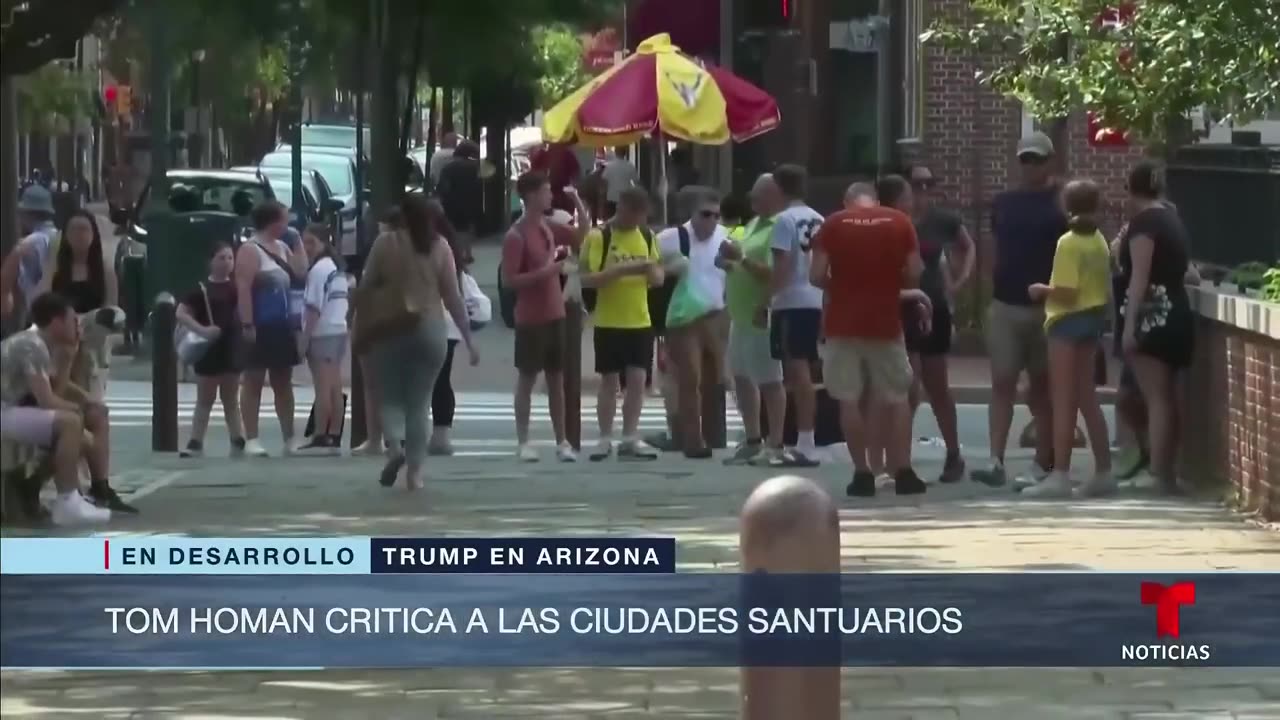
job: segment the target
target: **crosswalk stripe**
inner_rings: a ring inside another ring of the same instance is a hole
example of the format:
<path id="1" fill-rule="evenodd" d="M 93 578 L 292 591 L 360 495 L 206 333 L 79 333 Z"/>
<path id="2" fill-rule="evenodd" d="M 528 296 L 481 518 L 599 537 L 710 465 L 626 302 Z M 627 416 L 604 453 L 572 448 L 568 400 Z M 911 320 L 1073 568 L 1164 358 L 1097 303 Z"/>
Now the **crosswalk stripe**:
<path id="1" fill-rule="evenodd" d="M 113 427 L 126 428 L 150 427 L 153 419 L 153 406 L 149 400 L 132 398 L 121 400 L 107 397 Z M 503 405 L 493 402 L 469 402 L 465 399 L 457 405 L 454 416 L 455 424 L 461 421 L 499 423 L 514 423 L 515 415 L 510 403 Z M 641 411 L 640 428 L 645 431 L 666 429 L 666 416 L 660 400 L 650 403 Z M 532 408 L 531 423 L 542 426 L 551 423 L 547 403 L 535 403 Z M 180 401 L 177 408 L 179 425 L 188 427 L 196 404 L 190 401 Z M 306 420 L 310 413 L 310 398 L 299 398 L 295 413 L 295 419 Z M 742 423 L 730 407 L 726 417 L 728 430 L 735 431 L 742 429 Z M 210 414 L 211 421 L 220 422 L 224 417 L 220 403 L 215 403 Z M 583 419 L 595 417 L 595 403 L 583 403 L 582 412 Z M 264 398 L 263 409 L 264 417 L 272 414 L 269 398 Z M 347 408 L 346 418 L 352 418 L 351 407 Z"/>

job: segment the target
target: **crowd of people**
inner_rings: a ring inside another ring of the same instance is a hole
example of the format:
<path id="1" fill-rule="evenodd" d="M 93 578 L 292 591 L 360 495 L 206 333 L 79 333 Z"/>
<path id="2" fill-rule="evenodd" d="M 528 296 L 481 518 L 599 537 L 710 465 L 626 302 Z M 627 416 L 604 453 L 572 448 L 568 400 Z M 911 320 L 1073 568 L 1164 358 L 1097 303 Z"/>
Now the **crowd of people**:
<path id="1" fill-rule="evenodd" d="M 731 385 L 746 435 L 723 462 L 772 468 L 813 468 L 828 458 L 816 439 L 823 403 L 839 406 L 837 424 L 855 466 L 846 494 L 866 498 L 888 484 L 904 496 L 927 491 L 912 465 L 912 421 L 919 403 L 928 400 L 947 449 L 939 481 L 950 484 L 966 477 L 946 363 L 952 341 L 954 296 L 975 273 L 975 242 L 959 216 L 938 203 L 934 174 L 924 165 L 847 188 L 843 209 L 827 217 L 808 206 L 805 168 L 785 164 L 758 178 L 746 199 L 692 184 L 680 192 L 681 221 L 655 231 L 650 222 L 651 197 L 620 153 L 605 170 L 607 219 L 600 223 L 572 186 L 558 187 L 540 170 L 523 174 L 515 187 L 525 209 L 502 241 L 502 282 L 515 293 L 514 408 L 519 461 L 541 459 L 529 436 L 532 395 L 540 376 L 545 382 L 558 462 L 579 460 L 566 432 L 564 385 L 568 312 L 591 315 L 597 391 L 598 440 L 586 449 L 589 461 L 651 460 L 670 450 L 697 461 L 713 457 L 704 391 Z M 1022 374 L 1027 375 L 1027 400 L 1038 428 L 1033 467 L 1012 483 L 1028 497 L 1104 496 L 1148 466 L 1162 489 L 1178 490 L 1175 460 L 1180 420 L 1178 376 L 1191 360 L 1193 326 L 1184 281 L 1196 280 L 1177 210 L 1163 200 L 1160 168 L 1142 162 L 1129 177 L 1130 220 L 1110 244 L 1102 234 L 1103 193 L 1087 178 L 1061 183 L 1052 170 L 1053 144 L 1039 132 L 1019 143 L 1020 185 L 997 196 L 992 207 L 993 297 L 985 322 L 992 374 L 989 459 L 970 476 L 993 487 L 1010 483 L 1004 458 Z M 285 207 L 271 201 L 252 209 L 252 235 L 237 247 L 219 245 L 209 260 L 209 276 L 179 302 L 176 321 L 193 339 L 197 400 L 184 456 L 201 456 L 213 403 L 221 399 L 233 455 L 267 456 L 258 427 L 262 389 L 270 385 L 286 453 L 339 451 L 346 412 L 341 366 L 349 351 L 365 374 L 368 439 L 354 454 L 387 456 L 379 482 L 422 488 L 428 455 L 449 455 L 454 398 L 450 377 L 457 348 L 479 361 L 452 224 L 439 201 L 410 194 L 384 219 L 358 279 L 346 273 L 324 225 L 291 237 Z M 69 378 L 67 356 L 78 353 L 80 317 L 116 303 L 116 284 L 91 213 L 76 213 L 58 234 L 47 198 L 33 186 L 19 203 L 28 234 L 5 261 L 0 289 L 6 317 L 21 316 L 23 330 L 3 341 L 4 439 L 52 448 L 58 497 L 51 512 L 56 523 L 101 521 L 109 511 L 133 511 L 110 487 L 104 371 Z M 1096 390 L 1095 367 L 1109 324 L 1124 362 L 1117 416 L 1137 455 L 1114 473 L 1110 438 Z M 638 426 L 657 355 L 670 432 L 643 439 Z M 295 429 L 293 369 L 306 361 L 317 390 L 307 438 Z M 1077 483 L 1070 468 L 1081 414 L 1094 456 L 1092 473 Z M 82 460 L 93 480 L 86 498 L 78 488 Z M 784 442 L 786 424 L 794 425 L 794 442 Z"/>
<path id="2" fill-rule="evenodd" d="M 731 383 L 747 436 L 724 462 L 778 468 L 812 468 L 827 458 L 815 439 L 821 404 L 833 401 L 855 469 L 847 494 L 867 497 L 890 483 L 900 495 L 923 493 L 927 487 L 911 466 L 913 417 L 922 400 L 929 402 L 947 450 L 940 481 L 953 484 L 966 476 L 946 362 L 952 343 L 954 297 L 975 273 L 974 239 L 958 215 L 940 204 L 932 171 L 923 165 L 848 188 L 843 210 L 826 218 L 806 204 L 806 172 L 788 164 L 758 178 L 747 202 L 698 186 L 683 188 L 679 204 L 684 221 L 654 233 L 649 226 L 650 199 L 620 155 L 606 166 L 609 220 L 584 233 L 586 210 L 579 205 L 578 230 L 547 219 L 555 202 L 546 176 L 531 172 L 517 186 L 527 212 L 505 238 L 503 283 L 516 290 L 516 388 L 515 402 L 520 460 L 538 460 L 528 440 L 529 396 L 539 374 L 546 375 L 559 460 L 577 460 L 564 439 L 560 347 L 564 311 L 590 313 L 593 327 L 599 437 L 588 459 L 646 460 L 674 450 L 693 460 L 710 458 L 701 391 Z M 996 196 L 992 207 L 993 297 L 984 323 L 992 373 L 989 460 L 968 475 L 987 486 L 1012 486 L 1030 497 L 1104 496 L 1116 491 L 1118 481 L 1148 470 L 1167 492 L 1177 492 L 1178 376 L 1190 362 L 1193 334 L 1185 282 L 1198 282 L 1177 210 L 1163 199 L 1162 172 L 1154 163 L 1140 163 L 1128 178 L 1129 220 L 1110 244 L 1102 234 L 1104 207 L 1101 189 L 1087 178 L 1063 182 L 1055 176 L 1053 141 L 1037 131 L 1018 143 L 1019 185 Z M 1123 363 L 1117 431 L 1136 452 L 1113 472 L 1111 439 L 1096 390 L 1103 338 L 1110 325 Z M 1035 423 L 1035 459 L 1027 472 L 1011 479 L 1004 462 L 1022 376 Z M 657 348 L 669 433 L 643 438 L 637 434 L 645 384 L 652 375 Z M 1088 478 L 1072 478 L 1070 464 L 1081 415 L 1095 459 Z M 614 437 L 618 394 L 622 397 L 622 434 Z M 784 418 L 794 425 L 794 443 L 784 444 Z"/>

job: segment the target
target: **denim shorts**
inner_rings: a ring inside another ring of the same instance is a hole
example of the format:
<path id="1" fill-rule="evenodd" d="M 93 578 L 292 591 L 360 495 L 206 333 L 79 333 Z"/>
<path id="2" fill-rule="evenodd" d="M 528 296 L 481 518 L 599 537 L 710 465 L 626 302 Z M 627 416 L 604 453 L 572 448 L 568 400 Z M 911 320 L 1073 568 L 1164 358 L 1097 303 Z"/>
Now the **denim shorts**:
<path id="1" fill-rule="evenodd" d="M 1076 342 L 1099 341 L 1106 330 L 1107 316 L 1106 308 L 1092 308 L 1085 310 L 1069 313 L 1056 319 L 1046 329 L 1048 338 Z"/>

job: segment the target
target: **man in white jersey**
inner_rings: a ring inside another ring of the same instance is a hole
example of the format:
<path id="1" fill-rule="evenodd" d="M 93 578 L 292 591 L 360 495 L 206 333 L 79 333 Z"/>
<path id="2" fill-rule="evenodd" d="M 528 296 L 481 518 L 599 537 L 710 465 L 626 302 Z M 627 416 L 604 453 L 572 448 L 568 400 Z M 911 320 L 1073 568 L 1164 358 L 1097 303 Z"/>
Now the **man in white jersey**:
<path id="1" fill-rule="evenodd" d="M 796 165 L 783 165 L 774 170 L 773 177 L 788 205 L 775 219 L 771 245 L 773 257 L 770 341 L 772 356 L 782 363 L 797 430 L 796 446 L 769 458 L 769 465 L 781 467 L 812 467 L 819 464 L 814 434 L 816 410 L 816 395 L 811 368 L 819 359 L 818 349 L 821 332 L 823 292 L 809 283 L 812 241 L 826 218 L 804 203 L 807 179 L 806 169 Z"/>

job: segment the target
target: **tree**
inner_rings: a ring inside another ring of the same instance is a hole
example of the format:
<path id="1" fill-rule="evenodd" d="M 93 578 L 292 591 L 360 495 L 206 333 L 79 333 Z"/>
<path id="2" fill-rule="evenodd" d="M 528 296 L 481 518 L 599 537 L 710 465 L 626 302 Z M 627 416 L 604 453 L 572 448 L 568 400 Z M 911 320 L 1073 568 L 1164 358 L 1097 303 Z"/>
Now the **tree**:
<path id="1" fill-rule="evenodd" d="M 1202 106 L 1218 113 L 1221 119 L 1245 123 L 1280 105 L 1280 3 L 1241 0 L 972 0 L 969 21 L 963 25 L 937 22 L 923 38 L 952 48 L 978 52 L 997 59 L 979 71 L 980 80 L 1024 103 L 1035 116 L 1060 119 L 1081 108 L 1095 113 L 1103 126 L 1131 131 L 1150 144 L 1178 144 L 1187 115 Z"/>
<path id="2" fill-rule="evenodd" d="M 583 66 L 583 43 L 578 33 L 565 24 L 559 23 L 537 28 L 533 31 L 536 66 L 540 76 L 537 81 L 539 107 L 547 109 L 589 81 L 590 77 Z"/>

